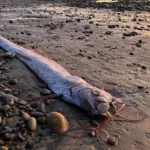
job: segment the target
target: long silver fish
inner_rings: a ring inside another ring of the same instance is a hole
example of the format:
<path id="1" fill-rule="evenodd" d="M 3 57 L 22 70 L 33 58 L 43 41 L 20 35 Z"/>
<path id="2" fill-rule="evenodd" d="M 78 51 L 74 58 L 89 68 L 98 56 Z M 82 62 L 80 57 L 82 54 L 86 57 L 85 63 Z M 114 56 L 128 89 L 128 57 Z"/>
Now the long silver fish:
<path id="1" fill-rule="evenodd" d="M 101 115 L 106 115 L 110 107 L 110 105 L 114 98 L 113 96 L 104 90 L 99 89 L 91 85 L 84 80 L 79 77 L 71 75 L 71 74 L 60 65 L 54 61 L 35 52 L 35 51 L 24 48 L 13 43 L 3 37 L 0 36 L 0 46 L 7 51 L 14 53 L 20 60 L 24 63 L 41 79 L 45 82 L 52 91 L 58 95 L 61 95 L 63 100 L 73 104 L 85 110 L 90 114 L 94 116 Z"/>

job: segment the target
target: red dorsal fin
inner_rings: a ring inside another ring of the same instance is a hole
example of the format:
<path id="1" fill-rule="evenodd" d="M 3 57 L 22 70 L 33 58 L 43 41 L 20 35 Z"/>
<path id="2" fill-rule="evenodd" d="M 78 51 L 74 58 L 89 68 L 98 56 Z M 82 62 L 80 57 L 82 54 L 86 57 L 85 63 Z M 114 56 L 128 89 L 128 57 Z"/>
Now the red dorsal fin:
<path id="1" fill-rule="evenodd" d="M 51 59 L 44 51 L 40 50 L 33 50 L 34 52 L 43 56 L 49 59 Z"/>
<path id="2" fill-rule="evenodd" d="M 105 91 L 104 87 L 102 87 L 99 89 Z"/>

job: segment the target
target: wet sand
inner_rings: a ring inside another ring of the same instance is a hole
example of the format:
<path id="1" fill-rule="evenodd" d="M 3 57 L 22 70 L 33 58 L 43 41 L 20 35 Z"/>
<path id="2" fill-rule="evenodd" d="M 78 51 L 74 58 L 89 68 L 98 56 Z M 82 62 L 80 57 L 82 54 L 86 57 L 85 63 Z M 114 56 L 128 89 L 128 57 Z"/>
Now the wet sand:
<path id="1" fill-rule="evenodd" d="M 31 49 L 40 49 L 47 53 L 52 59 L 56 61 L 74 75 L 80 76 L 90 83 L 97 87 L 103 87 L 108 91 L 117 96 L 121 96 L 125 103 L 131 104 L 133 106 L 139 106 L 148 116 L 150 112 L 149 106 L 150 92 L 149 86 L 150 82 L 150 69 L 149 65 L 150 61 L 149 51 L 150 29 L 150 14 L 145 11 L 131 11 L 117 12 L 110 9 L 82 8 L 66 6 L 60 3 L 54 4 L 45 4 L 21 7 L 14 5 L 3 7 L 5 6 L 1 5 L 0 14 L 0 34 L 14 42 L 21 41 L 25 41 L 28 43 L 21 46 Z M 134 123 L 113 121 L 106 129 L 110 135 L 114 136 L 118 141 L 117 146 L 111 146 L 104 142 L 98 137 L 91 137 L 87 136 L 80 139 L 76 139 L 65 136 L 61 136 L 57 134 L 50 134 L 47 129 L 43 130 L 39 129 L 33 140 L 36 144 L 36 150 L 43 150 L 55 149 L 70 150 L 82 149 L 91 150 L 129 150 L 149 150 L 150 146 L 150 121 L 149 116 L 143 121 L 138 123 Z M 39 96 L 39 86 L 41 82 L 30 70 L 17 59 L 13 59 L 4 65 L 2 65 L 10 69 L 7 74 L 11 74 L 12 78 L 18 78 L 18 84 L 13 87 L 14 91 L 20 90 L 24 91 L 28 90 L 30 93 L 24 92 L 17 97 Z M 71 114 L 69 115 L 75 117 L 81 116 L 85 117 L 85 123 L 88 124 L 88 120 L 93 119 L 81 110 L 71 105 L 66 103 L 59 99 L 56 104 L 52 105 L 50 110 L 58 110 L 65 115 Z M 126 117 L 136 119 L 141 115 L 136 112 L 134 108 L 125 107 L 124 111 L 129 113 L 127 113 Z M 43 139 L 38 143 L 36 143 L 39 131 L 44 133 Z M 73 120 L 69 119 L 70 122 L 77 124 L 77 119 Z"/>

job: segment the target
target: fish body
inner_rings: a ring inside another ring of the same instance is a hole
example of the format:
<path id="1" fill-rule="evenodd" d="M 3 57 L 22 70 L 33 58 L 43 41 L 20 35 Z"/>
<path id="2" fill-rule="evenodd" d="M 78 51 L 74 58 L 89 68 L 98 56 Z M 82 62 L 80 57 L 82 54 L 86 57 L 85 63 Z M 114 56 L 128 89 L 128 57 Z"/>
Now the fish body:
<path id="1" fill-rule="evenodd" d="M 51 59 L 50 59 L 39 54 L 32 50 L 27 49 L 13 43 L 3 37 L 0 37 L 0 47 L 1 47 L 5 50 L 13 53 L 24 63 L 41 79 L 45 82 L 52 91 L 58 95 L 61 95 L 63 100 L 73 104 L 85 110 L 90 114 L 94 116 L 101 115 L 105 115 L 108 110 L 113 99 L 113 96 L 104 90 L 99 89 L 91 85 L 81 78 L 76 76 L 71 75 L 69 72 L 60 65 Z"/>

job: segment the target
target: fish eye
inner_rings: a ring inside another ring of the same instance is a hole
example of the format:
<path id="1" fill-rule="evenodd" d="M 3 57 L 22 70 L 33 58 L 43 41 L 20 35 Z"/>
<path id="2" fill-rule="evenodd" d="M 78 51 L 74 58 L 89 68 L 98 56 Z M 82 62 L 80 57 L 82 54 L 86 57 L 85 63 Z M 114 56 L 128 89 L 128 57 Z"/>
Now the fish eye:
<path id="1" fill-rule="evenodd" d="M 92 91 L 92 94 L 96 96 L 100 96 L 100 92 L 95 90 L 96 91 Z"/>

